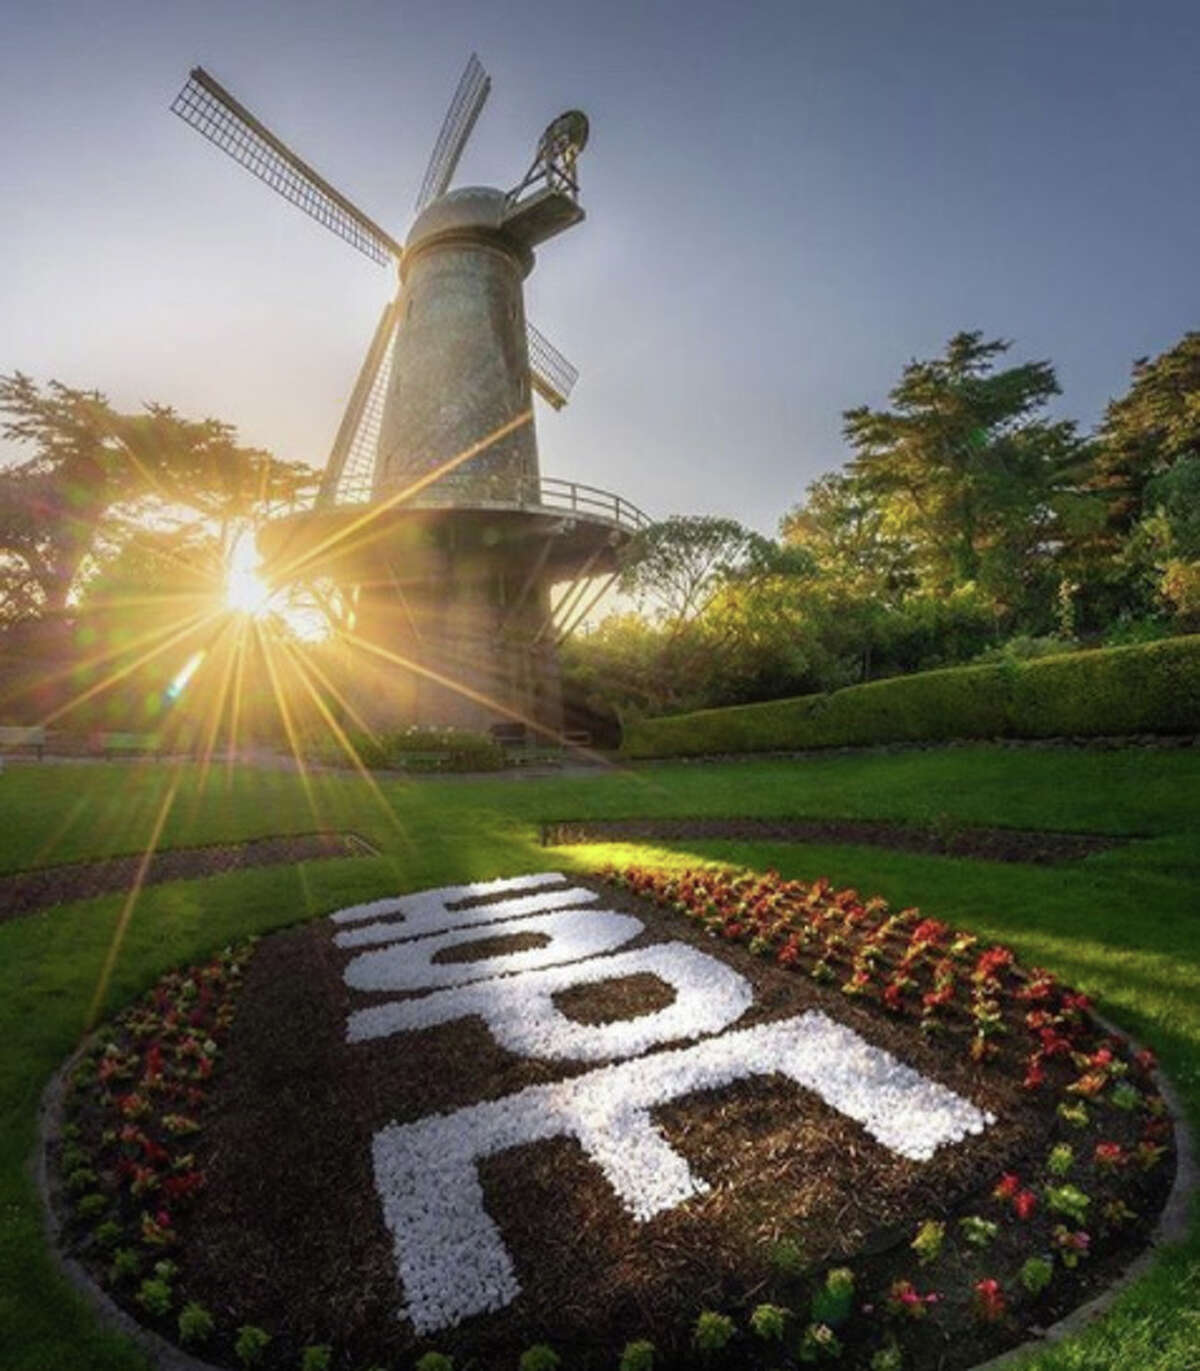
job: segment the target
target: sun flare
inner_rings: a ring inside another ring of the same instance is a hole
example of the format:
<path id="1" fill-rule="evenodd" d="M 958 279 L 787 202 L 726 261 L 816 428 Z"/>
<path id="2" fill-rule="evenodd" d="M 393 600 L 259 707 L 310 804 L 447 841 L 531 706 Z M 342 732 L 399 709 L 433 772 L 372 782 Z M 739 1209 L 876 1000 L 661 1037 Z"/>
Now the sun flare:
<path id="1" fill-rule="evenodd" d="M 261 575 L 261 561 L 253 530 L 246 528 L 235 537 L 231 546 L 226 570 L 225 601 L 229 610 L 259 621 L 271 615 L 282 622 L 293 637 L 305 643 L 320 643 L 330 635 L 329 620 L 316 606 L 282 588 L 273 588 Z"/>
<path id="2" fill-rule="evenodd" d="M 260 619 L 272 608 L 273 592 L 259 573 L 260 561 L 253 530 L 245 529 L 233 541 L 228 561 L 226 585 L 226 599 L 229 609 Z"/>

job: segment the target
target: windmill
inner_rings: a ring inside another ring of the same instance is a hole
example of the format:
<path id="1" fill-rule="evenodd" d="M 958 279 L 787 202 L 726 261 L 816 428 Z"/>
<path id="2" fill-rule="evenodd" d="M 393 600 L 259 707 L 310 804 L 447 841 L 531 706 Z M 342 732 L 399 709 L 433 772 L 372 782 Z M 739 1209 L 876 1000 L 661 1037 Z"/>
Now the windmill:
<path id="1" fill-rule="evenodd" d="M 524 177 L 511 189 L 449 186 L 490 88 L 490 78 L 472 54 L 445 116 L 417 197 L 416 216 L 402 245 L 303 161 L 202 68 L 193 69 L 171 110 L 244 167 L 373 261 L 398 267 L 399 290 L 384 308 L 336 434 L 314 505 L 268 524 L 259 537 L 276 579 L 323 574 L 336 581 L 355 604 L 353 642 L 360 648 L 349 689 L 354 709 L 375 728 L 427 722 L 479 728 L 513 718 L 553 731 L 562 725 L 556 648 L 587 614 L 616 574 L 618 550 L 647 519 L 618 495 L 540 475 L 532 401 L 535 392 L 557 410 L 566 405 L 577 371 L 524 316 L 523 282 L 534 266 L 534 248 L 583 220 L 576 164 L 589 136 L 586 115 L 572 109 L 548 124 Z"/>

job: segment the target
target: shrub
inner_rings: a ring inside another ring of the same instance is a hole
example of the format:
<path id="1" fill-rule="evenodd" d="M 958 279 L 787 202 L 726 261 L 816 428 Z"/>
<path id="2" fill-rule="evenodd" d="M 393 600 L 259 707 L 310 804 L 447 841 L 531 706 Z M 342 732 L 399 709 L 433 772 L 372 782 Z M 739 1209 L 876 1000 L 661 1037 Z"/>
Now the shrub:
<path id="1" fill-rule="evenodd" d="M 1066 1176 L 1072 1168 L 1074 1161 L 1073 1147 L 1066 1143 L 1059 1143 L 1052 1148 L 1047 1158 L 1047 1169 L 1055 1176 L 1060 1178 Z"/>
<path id="2" fill-rule="evenodd" d="M 400 769 L 421 772 L 461 772 L 496 770 L 505 767 L 505 755 L 502 747 L 490 736 L 461 729 L 412 726 L 406 729 L 372 735 L 361 732 L 350 732 L 347 737 L 363 764 L 370 769 Z M 323 738 L 310 749 L 323 761 L 345 763 L 347 759 L 344 750 L 335 739 Z"/>
<path id="3" fill-rule="evenodd" d="M 652 1371 L 655 1353 L 655 1345 L 650 1341 L 642 1339 L 633 1341 L 627 1344 L 623 1350 L 619 1364 L 619 1371 Z"/>
<path id="4" fill-rule="evenodd" d="M 453 1361 L 449 1356 L 435 1351 L 431 1351 L 423 1355 L 416 1363 L 414 1371 L 453 1371 Z"/>
<path id="5" fill-rule="evenodd" d="M 807 1256 L 802 1246 L 792 1239 L 785 1238 L 774 1243 L 770 1250 L 769 1259 L 772 1267 L 780 1275 L 786 1277 L 796 1277 L 803 1274 L 808 1264 Z"/>
<path id="6" fill-rule="evenodd" d="M 150 1313 L 157 1316 L 163 1316 L 170 1310 L 172 1294 L 169 1282 L 157 1276 L 144 1279 L 136 1295 L 138 1301 Z"/>
<path id="7" fill-rule="evenodd" d="M 864 745 L 900 741 L 933 741 L 966 738 L 1114 735 L 1147 732 L 1167 734 L 1200 730 L 1200 634 L 1149 643 L 997 665 L 954 668 L 883 680 L 819 695 L 643 720 L 631 725 L 623 745 L 627 756 L 644 757 Z"/>
<path id="8" fill-rule="evenodd" d="M 188 1303 L 178 1316 L 178 1334 L 181 1343 L 203 1343 L 212 1334 L 214 1327 L 213 1316 L 202 1306 L 194 1301 Z"/>
<path id="9" fill-rule="evenodd" d="M 916 1252 L 920 1265 L 926 1265 L 936 1260 L 940 1254 L 943 1244 L 945 1233 L 945 1223 L 928 1219 L 921 1224 L 915 1237 L 909 1247 Z"/>
<path id="10" fill-rule="evenodd" d="M 1025 1261 L 1020 1269 L 1019 1278 L 1022 1285 L 1032 1295 L 1040 1294 L 1050 1284 L 1053 1274 L 1053 1264 L 1051 1260 L 1039 1257 L 1031 1257 Z"/>
<path id="11" fill-rule="evenodd" d="M 1090 1197 L 1073 1185 L 1067 1184 L 1059 1187 L 1048 1187 L 1046 1191 L 1047 1204 L 1052 1211 L 1066 1215 L 1079 1223 L 1085 1222 L 1090 1204 Z"/>
<path id="12" fill-rule="evenodd" d="M 870 1365 L 871 1371 L 902 1371 L 903 1365 L 902 1354 L 898 1345 L 893 1343 L 876 1351 L 871 1360 Z"/>
<path id="13" fill-rule="evenodd" d="M 125 1247 L 116 1250 L 110 1268 L 110 1278 L 113 1283 L 136 1276 L 141 1268 L 141 1257 L 136 1249 Z"/>
<path id="14" fill-rule="evenodd" d="M 701 1312 L 696 1321 L 693 1332 L 693 1341 L 697 1349 L 703 1353 L 712 1353 L 722 1349 L 733 1339 L 735 1327 L 732 1319 L 717 1312 L 705 1310 Z"/>
<path id="15" fill-rule="evenodd" d="M 814 1292 L 811 1304 L 811 1315 L 814 1325 L 835 1328 L 847 1319 L 851 1311 L 854 1289 L 854 1276 L 850 1268 L 832 1268 L 827 1274 L 823 1285 Z"/>
<path id="16" fill-rule="evenodd" d="M 251 1325 L 244 1325 L 239 1328 L 235 1344 L 235 1354 L 243 1366 L 250 1367 L 260 1363 L 271 1338 L 262 1328 Z"/>
<path id="17" fill-rule="evenodd" d="M 76 1214 L 82 1219 L 96 1218 L 107 1210 L 110 1202 L 106 1196 L 98 1192 L 94 1192 L 81 1197 L 76 1206 Z"/>
<path id="18" fill-rule="evenodd" d="M 762 1303 L 755 1308 L 750 1317 L 750 1327 L 757 1336 L 765 1341 L 780 1341 L 784 1335 L 788 1311 L 783 1307 L 768 1303 Z"/>
<path id="19" fill-rule="evenodd" d="M 300 1363 L 300 1371 L 329 1371 L 332 1357 L 332 1348 L 328 1345 L 309 1345 L 303 1351 Z"/>
<path id="20" fill-rule="evenodd" d="M 555 1371 L 561 1364 L 561 1358 L 546 1344 L 536 1344 L 527 1349 L 521 1356 L 519 1362 L 519 1371 Z"/>

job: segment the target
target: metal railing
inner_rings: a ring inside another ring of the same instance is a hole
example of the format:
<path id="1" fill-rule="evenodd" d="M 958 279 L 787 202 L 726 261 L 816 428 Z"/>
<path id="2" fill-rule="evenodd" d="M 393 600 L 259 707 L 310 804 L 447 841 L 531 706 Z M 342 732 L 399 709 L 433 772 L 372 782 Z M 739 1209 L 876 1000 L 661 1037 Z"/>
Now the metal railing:
<path id="1" fill-rule="evenodd" d="M 550 477 L 515 482 L 510 479 L 498 479 L 492 487 L 474 477 L 457 485 L 452 472 L 423 490 L 408 503 L 418 508 L 477 507 L 541 510 L 604 521 L 627 532 L 637 532 L 653 522 L 641 509 L 619 495 L 587 484 Z M 338 507 L 370 504 L 371 488 L 365 483 L 348 489 L 344 484 L 339 490 Z M 288 512 L 295 513 L 312 506 L 311 498 L 292 506 Z"/>

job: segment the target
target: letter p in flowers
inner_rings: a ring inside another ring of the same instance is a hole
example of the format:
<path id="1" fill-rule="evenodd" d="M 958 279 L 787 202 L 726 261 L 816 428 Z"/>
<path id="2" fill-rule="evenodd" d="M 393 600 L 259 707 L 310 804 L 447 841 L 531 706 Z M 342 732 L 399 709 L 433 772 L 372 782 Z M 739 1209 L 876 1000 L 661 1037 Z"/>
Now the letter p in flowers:
<path id="1" fill-rule="evenodd" d="M 477 1162 L 509 1148 L 558 1136 L 574 1137 L 600 1169 L 632 1217 L 642 1223 L 707 1189 L 651 1122 L 650 1109 L 687 1094 L 717 1089 L 749 1076 L 781 1074 L 819 1095 L 827 1104 L 861 1124 L 879 1143 L 913 1160 L 927 1160 L 939 1146 L 981 1131 L 991 1119 L 968 1102 L 817 1011 L 606 1067 L 558 1083 L 529 1087 L 507 1097 L 378 1131 L 372 1143 L 375 1178 L 407 1299 L 407 1315 L 420 1335 L 453 1326 L 466 1317 L 503 1308 L 519 1293 L 519 1283 L 500 1233 L 485 1209 Z"/>

